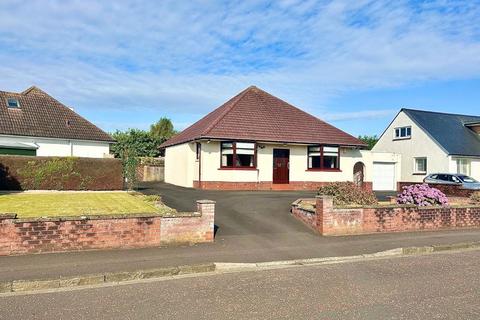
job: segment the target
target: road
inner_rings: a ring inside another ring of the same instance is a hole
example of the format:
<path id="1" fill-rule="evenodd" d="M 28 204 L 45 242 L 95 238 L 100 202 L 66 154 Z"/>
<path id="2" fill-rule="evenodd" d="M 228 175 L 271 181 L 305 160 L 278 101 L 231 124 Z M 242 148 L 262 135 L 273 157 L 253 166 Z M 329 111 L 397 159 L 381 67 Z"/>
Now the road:
<path id="1" fill-rule="evenodd" d="M 304 319 L 480 319 L 480 264 L 480 251 L 461 252 L 336 264 L 215 275 L 96 288 L 72 291 L 0 297 L 0 318 L 5 319 Z"/>

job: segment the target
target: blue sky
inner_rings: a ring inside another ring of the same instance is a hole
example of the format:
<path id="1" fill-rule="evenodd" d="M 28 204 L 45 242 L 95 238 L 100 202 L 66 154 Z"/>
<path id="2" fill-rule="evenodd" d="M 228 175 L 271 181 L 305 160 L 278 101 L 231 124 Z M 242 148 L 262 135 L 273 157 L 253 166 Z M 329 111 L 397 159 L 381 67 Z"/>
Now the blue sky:
<path id="1" fill-rule="evenodd" d="M 401 107 L 408 107 L 459 113 L 479 114 L 480 82 L 480 1 L 366 1 L 300 1 L 294 0 L 260 1 L 249 0 L 241 1 L 135 1 L 41 0 L 35 1 L 1 0 L 0 8 L 0 90 L 20 92 L 31 85 L 37 85 L 107 131 L 132 127 L 145 129 L 163 115 L 171 118 L 178 129 L 183 129 L 249 85 L 255 85 L 353 134 L 380 134 Z"/>

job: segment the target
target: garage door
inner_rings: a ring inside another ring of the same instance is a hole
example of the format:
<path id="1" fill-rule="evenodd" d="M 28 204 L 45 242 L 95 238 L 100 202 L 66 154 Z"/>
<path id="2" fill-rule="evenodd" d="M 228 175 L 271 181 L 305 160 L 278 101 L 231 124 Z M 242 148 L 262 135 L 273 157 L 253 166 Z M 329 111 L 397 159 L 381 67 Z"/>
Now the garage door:
<path id="1" fill-rule="evenodd" d="M 395 174 L 395 163 L 373 162 L 373 190 L 378 191 L 396 191 Z"/>

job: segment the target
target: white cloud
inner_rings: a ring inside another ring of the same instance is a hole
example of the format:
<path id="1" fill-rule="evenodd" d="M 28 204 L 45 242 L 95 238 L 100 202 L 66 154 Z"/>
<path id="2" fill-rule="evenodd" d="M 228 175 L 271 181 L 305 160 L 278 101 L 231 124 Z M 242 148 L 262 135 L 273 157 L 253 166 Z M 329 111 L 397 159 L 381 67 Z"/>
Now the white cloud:
<path id="1" fill-rule="evenodd" d="M 250 84 L 255 84 L 301 107 L 320 115 L 326 111 L 318 106 L 327 105 L 330 98 L 349 90 L 395 87 L 420 81 L 460 79 L 480 76 L 480 16 L 480 7 L 472 1 L 432 1 L 416 3 L 408 1 L 301 1 L 289 0 L 270 2 L 251 0 L 239 2 L 181 1 L 68 1 L 40 0 L 28 2 L 3 0 L 0 4 L 0 75 L 0 89 L 19 91 L 35 83 L 68 104 L 93 109 L 99 108 L 115 110 L 148 109 L 181 118 L 181 115 L 201 115 Z M 379 110 L 362 112 L 371 116 Z"/>

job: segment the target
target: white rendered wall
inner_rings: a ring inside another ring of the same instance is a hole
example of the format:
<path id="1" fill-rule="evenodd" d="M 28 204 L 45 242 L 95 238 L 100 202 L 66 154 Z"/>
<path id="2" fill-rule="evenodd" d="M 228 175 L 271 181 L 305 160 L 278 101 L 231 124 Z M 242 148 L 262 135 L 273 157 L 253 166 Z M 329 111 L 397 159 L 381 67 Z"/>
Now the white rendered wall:
<path id="1" fill-rule="evenodd" d="M 182 144 L 166 148 L 165 153 L 165 182 L 184 187 L 193 187 L 193 181 L 198 179 L 198 174 L 196 158 L 195 143 L 185 143 Z"/>
<path id="2" fill-rule="evenodd" d="M 38 147 L 37 152 L 37 156 L 59 156 L 63 157 L 68 156 L 98 158 L 102 158 L 109 154 L 109 143 L 107 142 L 84 141 L 59 139 L 14 136 L 0 136 L 0 143 L 20 143 Z"/>
<path id="3" fill-rule="evenodd" d="M 286 149 L 290 150 L 290 181 L 332 182 L 337 181 L 353 181 L 353 167 L 358 162 L 363 162 L 365 166 L 365 181 L 371 181 L 372 177 L 372 165 L 373 157 L 371 151 L 341 148 L 340 163 L 340 172 L 312 171 L 307 170 L 307 145 L 289 145 L 257 143 L 257 168 L 254 170 L 240 170 L 220 169 L 220 141 L 212 141 L 209 143 L 202 141 L 201 168 L 202 181 L 248 182 L 271 182 L 273 179 L 273 149 Z"/>
<path id="4" fill-rule="evenodd" d="M 418 157 L 427 157 L 427 173 L 442 172 L 446 172 L 450 170 L 449 158 L 446 152 L 419 127 L 404 112 L 400 112 L 388 128 L 374 147 L 372 151 L 375 153 L 392 153 L 401 155 L 401 170 L 400 181 L 409 182 L 422 182 L 425 176 L 416 174 L 414 168 L 414 159 Z M 399 127 L 412 126 L 412 135 L 410 139 L 398 140 L 394 140 L 394 129 Z"/>

